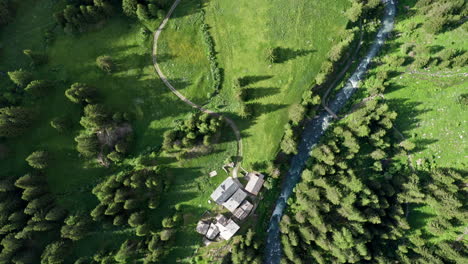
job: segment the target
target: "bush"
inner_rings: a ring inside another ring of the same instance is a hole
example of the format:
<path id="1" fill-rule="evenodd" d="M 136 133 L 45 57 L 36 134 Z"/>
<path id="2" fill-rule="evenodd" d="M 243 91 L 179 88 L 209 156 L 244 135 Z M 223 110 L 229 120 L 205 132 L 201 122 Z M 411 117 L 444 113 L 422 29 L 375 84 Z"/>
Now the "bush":
<path id="1" fill-rule="evenodd" d="M 107 73 L 112 73 L 115 69 L 115 64 L 113 60 L 110 56 L 104 55 L 105 56 L 100 56 L 96 59 L 96 63 L 99 68 L 103 71 Z"/>
<path id="2" fill-rule="evenodd" d="M 292 121 L 293 125 L 297 125 L 303 120 L 306 108 L 300 104 L 293 104 L 289 109 L 288 114 L 289 112 L 289 119 Z"/>

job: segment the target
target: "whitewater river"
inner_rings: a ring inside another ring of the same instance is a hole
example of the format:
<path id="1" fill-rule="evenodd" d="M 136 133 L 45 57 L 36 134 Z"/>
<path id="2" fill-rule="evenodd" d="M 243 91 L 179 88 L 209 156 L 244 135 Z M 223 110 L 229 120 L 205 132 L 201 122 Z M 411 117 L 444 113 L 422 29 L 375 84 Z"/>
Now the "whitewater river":
<path id="1" fill-rule="evenodd" d="M 287 174 L 280 196 L 277 201 L 274 211 L 269 224 L 265 258 L 265 264 L 279 264 L 282 255 L 280 234 L 279 233 L 279 223 L 287 204 L 287 201 L 291 194 L 295 186 L 299 181 L 306 162 L 308 160 L 311 149 L 318 143 L 320 138 L 329 126 L 333 118 L 328 112 L 324 111 L 322 113 L 306 124 L 298 148 L 298 154 L 293 157 L 291 161 L 290 168 Z M 336 113 L 343 107 L 357 89 L 359 81 L 363 79 L 371 61 L 376 55 L 383 45 L 388 35 L 393 29 L 396 7 L 395 0 L 383 0 L 385 5 L 385 9 L 381 27 L 367 55 L 363 58 L 358 67 L 346 84 L 337 94 L 333 101 L 329 104 L 329 108 Z"/>

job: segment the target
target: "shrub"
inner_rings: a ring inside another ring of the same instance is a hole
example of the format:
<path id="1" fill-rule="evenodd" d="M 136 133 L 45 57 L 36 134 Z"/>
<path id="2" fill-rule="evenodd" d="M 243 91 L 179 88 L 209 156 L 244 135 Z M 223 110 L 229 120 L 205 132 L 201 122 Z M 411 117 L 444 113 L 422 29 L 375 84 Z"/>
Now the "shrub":
<path id="1" fill-rule="evenodd" d="M 113 60 L 110 56 L 104 55 L 105 56 L 100 56 L 96 59 L 96 63 L 99 68 L 103 71 L 107 73 L 112 73 L 115 69 L 115 64 Z"/>

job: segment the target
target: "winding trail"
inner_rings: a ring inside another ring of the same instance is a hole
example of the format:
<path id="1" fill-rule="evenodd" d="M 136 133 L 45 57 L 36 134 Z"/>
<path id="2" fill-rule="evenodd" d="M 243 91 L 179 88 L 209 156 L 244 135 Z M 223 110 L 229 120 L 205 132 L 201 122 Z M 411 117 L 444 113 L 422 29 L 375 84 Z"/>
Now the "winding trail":
<path id="1" fill-rule="evenodd" d="M 153 61 L 153 65 L 156 71 L 160 78 L 169 89 L 178 97 L 184 102 L 190 106 L 199 110 L 204 113 L 217 117 L 221 117 L 227 122 L 234 132 L 237 142 L 237 161 L 233 171 L 233 176 L 237 178 L 237 173 L 241 163 L 243 152 L 242 143 L 242 139 L 240 131 L 237 126 L 233 120 L 223 115 L 208 109 L 203 108 L 202 106 L 198 105 L 191 101 L 178 91 L 169 81 L 160 68 L 157 57 L 157 53 L 158 41 L 161 34 L 172 14 L 177 6 L 182 0 L 176 0 L 171 7 L 167 14 L 154 34 L 152 56 Z"/>
<path id="2" fill-rule="evenodd" d="M 302 172 L 309 157 L 309 153 L 319 142 L 321 137 L 330 125 L 336 115 L 344 106 L 358 88 L 360 81 L 364 78 L 372 60 L 377 54 L 383 45 L 388 35 L 393 29 L 396 10 L 395 0 L 382 0 L 385 6 L 384 15 L 382 19 L 382 24 L 376 37 L 366 56 L 362 59 L 357 68 L 341 90 L 336 95 L 332 102 L 327 106 L 328 108 L 313 119 L 307 122 L 305 125 L 301 140 L 298 146 L 298 154 L 293 157 L 280 194 L 272 215 L 267 233 L 266 249 L 264 263 L 267 264 L 280 264 L 282 256 L 281 241 L 279 226 L 281 218 L 286 208 L 288 199 L 291 195 L 295 186 L 300 180 Z"/>

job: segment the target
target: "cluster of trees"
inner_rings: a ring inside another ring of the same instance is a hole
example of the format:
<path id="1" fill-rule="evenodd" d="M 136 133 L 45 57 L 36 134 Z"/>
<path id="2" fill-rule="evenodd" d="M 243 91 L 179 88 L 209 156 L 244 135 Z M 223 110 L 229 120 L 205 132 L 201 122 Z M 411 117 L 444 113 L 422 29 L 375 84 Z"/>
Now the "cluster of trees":
<path id="1" fill-rule="evenodd" d="M 336 69 L 335 68 L 338 62 L 343 58 L 346 58 L 350 56 L 344 56 L 346 51 L 350 55 L 349 47 L 354 41 L 358 32 L 359 32 L 359 28 L 355 27 L 355 28 L 348 30 L 344 31 L 343 35 L 342 40 L 332 47 L 328 55 L 328 59 L 323 62 L 321 66 L 320 70 L 315 79 L 316 84 L 320 85 L 324 84 L 331 74 L 333 74 Z"/>
<path id="2" fill-rule="evenodd" d="M 27 96 L 36 99 L 46 95 L 54 88 L 54 84 L 52 82 L 45 80 L 35 80 L 33 75 L 30 71 L 22 69 L 6 72 L 11 82 L 11 85 L 7 85 L 4 90 L 0 95 L 0 106 L 16 106 L 21 104 Z M 46 57 L 38 53 L 34 52 L 30 50 L 25 50 L 24 52 L 31 60 L 33 65 L 39 65 L 46 61 Z"/>
<path id="3" fill-rule="evenodd" d="M 174 151 L 187 150 L 197 145 L 204 144 L 202 145 L 209 146 L 212 142 L 213 136 L 217 133 L 224 123 L 222 117 L 218 117 L 203 113 L 197 113 L 191 114 L 189 118 L 183 121 L 179 120 L 174 128 L 165 132 L 163 146 L 166 151 Z"/>
<path id="4" fill-rule="evenodd" d="M 413 60 L 410 65 L 415 69 L 421 69 L 430 66 L 430 67 L 449 68 L 457 68 L 466 66 L 468 63 L 468 53 L 464 50 L 457 49 L 453 48 L 445 48 L 435 54 L 431 54 L 430 48 L 422 44 L 416 45 L 412 43 L 407 43 L 402 46 L 401 51 L 407 57 L 401 57 L 397 55 L 390 56 L 383 62 L 394 68 L 401 66 L 407 62 Z M 412 59 L 414 56 L 414 60 Z"/>
<path id="5" fill-rule="evenodd" d="M 0 137 L 10 138 L 15 137 L 21 136 L 31 125 L 33 118 L 33 111 L 27 108 L 18 106 L 19 107 L 8 107 L 0 108 Z"/>
<path id="6" fill-rule="evenodd" d="M 137 17 L 140 21 L 144 21 L 148 20 L 152 18 L 162 18 L 164 13 L 161 9 L 167 7 L 169 1 L 165 0 L 122 0 L 122 7 L 124 14 L 130 17 Z"/>
<path id="7" fill-rule="evenodd" d="M 344 58 L 348 58 L 351 53 L 350 46 L 356 39 L 357 33 L 360 31 L 358 27 L 353 27 L 344 31 L 340 41 L 334 45 L 328 54 L 328 59 L 322 63 L 321 68 L 315 79 L 316 85 L 323 85 L 331 75 L 337 70 L 336 66 L 344 61 Z M 369 27 L 373 24 L 373 20 L 371 18 L 380 17 L 379 9 L 382 7 L 380 0 L 350 0 L 352 4 L 351 8 L 347 10 L 346 15 L 348 16 L 351 26 L 356 24 L 357 21 L 361 18 L 366 18 L 365 22 L 367 27 Z"/>
<path id="8" fill-rule="evenodd" d="M 218 63 L 216 59 L 216 53 L 214 45 L 214 41 L 212 37 L 209 32 L 209 26 L 203 22 L 205 19 L 204 12 L 202 9 L 203 21 L 201 28 L 203 39 L 205 43 L 205 48 L 210 64 L 210 71 L 212 76 L 213 82 L 213 95 L 218 93 L 221 87 L 222 79 L 221 71 L 218 65 Z"/>
<path id="9" fill-rule="evenodd" d="M 243 79 L 235 79 L 233 82 L 232 89 L 235 93 L 235 97 L 239 103 L 240 104 L 238 112 L 240 117 L 245 118 L 249 118 L 253 114 L 253 110 L 251 105 L 246 103 L 248 101 L 248 97 L 247 88 L 246 84 L 241 81 Z"/>
<path id="10" fill-rule="evenodd" d="M 381 0 L 349 0 L 353 3 L 352 4 L 351 8 L 346 11 L 346 14 L 350 21 L 354 23 L 358 21 L 361 17 L 366 17 L 377 10 L 380 5 L 381 7 Z"/>
<path id="11" fill-rule="evenodd" d="M 232 264 L 259 264 L 263 263 L 262 259 L 263 247 L 263 243 L 262 239 L 257 236 L 255 232 L 250 228 L 245 235 L 240 237 L 236 238 L 236 240 L 233 244 L 231 252 L 230 257 Z"/>
<path id="12" fill-rule="evenodd" d="M 62 26 L 67 33 L 82 32 L 86 31 L 89 25 L 95 24 L 111 16 L 114 12 L 114 8 L 111 3 L 107 0 L 92 0 L 94 1 L 80 0 L 77 5 L 67 5 L 64 10 L 61 11 L 54 14 L 55 17 L 60 26 Z"/>
<path id="13" fill-rule="evenodd" d="M 464 0 L 422 0 L 417 2 L 415 6 L 421 14 L 425 15 L 426 19 L 424 20 L 423 27 L 428 33 L 437 34 L 442 32 L 449 27 L 455 25 L 465 18 L 468 13 L 468 6 Z"/>
<path id="14" fill-rule="evenodd" d="M 0 263 L 6 263 L 27 264 L 35 262 L 43 249 L 41 244 L 33 243 L 41 233 L 58 233 L 63 220 L 67 214 L 63 209 L 56 205 L 52 196 L 48 190 L 45 178 L 43 174 L 37 171 L 33 171 L 15 180 L 13 177 L 2 176 L 0 183 L 0 195 L 1 199 L 0 208 L 1 213 L 0 218 Z M 57 263 L 55 262 L 41 262 L 44 263 Z"/>
<path id="15" fill-rule="evenodd" d="M 65 92 L 66 97 L 74 103 L 84 105 L 84 113 L 80 120 L 80 123 L 84 129 L 80 133 L 75 139 L 77 143 L 77 149 L 84 157 L 94 157 L 98 155 L 99 160 L 106 165 L 108 159 L 115 162 L 121 161 L 126 153 L 128 153 L 132 138 L 132 130 L 129 122 L 130 118 L 129 114 L 118 112 L 112 113 L 105 105 L 99 104 L 99 98 L 97 89 L 89 85 L 81 83 L 75 83 L 68 89 Z M 51 125 L 62 132 L 66 128 L 68 121 L 58 118 L 52 120 Z"/>
<path id="16" fill-rule="evenodd" d="M 282 242 L 285 255 L 284 263 L 307 263 L 311 262 L 326 263 L 355 263 L 371 261 L 378 263 L 443 263 L 459 263 L 465 257 L 462 252 L 463 244 L 456 241 L 443 241 L 434 246 L 423 234 L 407 232 L 409 228 L 405 212 L 408 203 L 424 205 L 429 205 L 437 210 L 439 216 L 434 220 L 434 234 L 466 222 L 462 207 L 466 199 L 462 194 L 462 177 L 453 172 L 431 172 L 431 177 L 421 177 L 393 159 L 397 156 L 415 147 L 409 142 L 395 143 L 392 136 L 393 120 L 397 117 L 384 102 L 373 99 L 364 107 L 356 111 L 344 122 L 337 125 L 332 132 L 327 133 L 323 142 L 311 152 L 311 161 L 302 176 L 302 182 L 297 185 L 291 203 L 291 208 L 281 221 Z"/>
<path id="17" fill-rule="evenodd" d="M 297 104 L 291 105 L 288 112 L 289 120 L 284 129 L 285 133 L 280 144 L 281 151 L 286 154 L 297 154 L 297 144 L 302 128 L 302 123 L 306 115 L 311 116 L 311 117 L 315 116 L 317 106 L 320 104 L 320 95 L 314 95 L 312 89 L 304 91 L 301 104 Z"/>
<path id="18" fill-rule="evenodd" d="M 35 80 L 32 72 L 28 70 L 20 69 L 17 70 L 6 72 L 11 82 L 11 84 L 4 87 L 3 91 L 0 94 L 0 106 L 8 106 L 19 105 L 25 99 L 25 95 L 35 99 L 36 99 L 48 94 L 53 88 L 53 83 L 45 80 Z M 33 67 L 41 65 L 47 62 L 47 56 L 39 52 L 34 51 L 27 49 L 22 52 L 31 60 L 31 66 Z"/>
<path id="19" fill-rule="evenodd" d="M 99 199 L 100 203 L 91 213 L 92 218 L 96 221 L 106 220 L 111 222 L 117 226 L 127 225 L 136 229 L 137 236 L 147 236 L 150 232 L 150 227 L 146 222 L 146 209 L 154 209 L 158 206 L 163 183 L 162 177 L 157 169 L 149 168 L 145 169 L 126 171 L 111 176 L 95 187 L 92 192 Z"/>
<path id="20" fill-rule="evenodd" d="M 110 259 L 119 263 L 128 263 L 137 256 L 141 259 L 144 255 L 144 263 L 157 263 L 166 254 L 174 233 L 173 228 L 180 223 L 182 218 L 178 213 L 173 216 L 163 219 L 162 224 L 163 230 L 156 230 L 153 225 L 148 224 L 147 213 L 148 209 L 155 209 L 159 206 L 160 197 L 164 183 L 164 179 L 158 168 L 153 166 L 118 173 L 109 177 L 104 181 L 96 186 L 92 192 L 98 198 L 100 202 L 97 207 L 92 210 L 91 215 L 94 221 L 100 221 L 109 222 L 116 226 L 127 226 L 135 229 L 137 239 L 124 241 L 119 250 L 101 259 Z M 108 263 L 100 261 L 95 263 Z"/>

